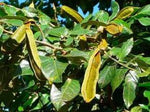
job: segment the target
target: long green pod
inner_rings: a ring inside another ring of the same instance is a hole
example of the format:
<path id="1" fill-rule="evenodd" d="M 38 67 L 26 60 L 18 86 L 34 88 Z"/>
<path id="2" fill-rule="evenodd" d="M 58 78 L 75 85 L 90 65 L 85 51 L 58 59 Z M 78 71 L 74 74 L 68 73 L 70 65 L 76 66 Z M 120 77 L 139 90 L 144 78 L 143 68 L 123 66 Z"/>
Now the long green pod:
<path id="1" fill-rule="evenodd" d="M 1 51 L 5 53 L 12 53 L 22 42 L 25 38 L 26 28 L 26 27 L 27 26 L 23 25 L 19 27 L 9 39 L 5 41 L 1 47 Z"/>
<path id="2" fill-rule="evenodd" d="M 35 41 L 33 33 L 31 29 L 30 30 L 30 25 L 27 25 L 26 31 L 27 37 L 27 51 L 28 49 L 30 63 L 33 70 L 37 79 L 41 81 L 45 80 L 46 79 L 43 74 L 41 70 L 41 61 L 39 57 Z"/>

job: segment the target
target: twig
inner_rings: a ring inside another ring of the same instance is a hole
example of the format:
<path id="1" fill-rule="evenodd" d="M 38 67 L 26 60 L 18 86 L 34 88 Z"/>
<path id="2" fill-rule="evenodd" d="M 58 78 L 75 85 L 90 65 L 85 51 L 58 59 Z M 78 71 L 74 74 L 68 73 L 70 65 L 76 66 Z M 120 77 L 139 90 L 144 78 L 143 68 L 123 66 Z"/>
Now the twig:
<path id="1" fill-rule="evenodd" d="M 66 50 L 65 52 L 62 48 L 58 47 L 55 46 L 49 43 L 48 43 L 41 41 L 36 40 L 36 43 L 38 43 L 45 46 L 50 47 L 52 49 L 54 49 L 54 51 L 60 51 L 64 54 L 66 54 Z"/>
<path id="2" fill-rule="evenodd" d="M 55 4 L 53 3 L 54 16 L 54 17 L 57 22 L 57 12 Z"/>
<path id="3" fill-rule="evenodd" d="M 114 58 L 110 56 L 109 55 L 105 50 L 104 52 L 110 59 L 123 66 L 131 70 L 136 71 L 135 69 L 130 67 L 125 64 L 121 63 L 117 60 Z"/>
<path id="4" fill-rule="evenodd" d="M 15 34 L 14 33 L 6 30 L 4 29 L 3 28 L 3 32 L 7 33 L 11 35 Z"/>
<path id="5" fill-rule="evenodd" d="M 44 34 L 40 26 L 36 23 L 34 23 L 38 28 L 41 33 L 42 37 L 45 38 Z"/>

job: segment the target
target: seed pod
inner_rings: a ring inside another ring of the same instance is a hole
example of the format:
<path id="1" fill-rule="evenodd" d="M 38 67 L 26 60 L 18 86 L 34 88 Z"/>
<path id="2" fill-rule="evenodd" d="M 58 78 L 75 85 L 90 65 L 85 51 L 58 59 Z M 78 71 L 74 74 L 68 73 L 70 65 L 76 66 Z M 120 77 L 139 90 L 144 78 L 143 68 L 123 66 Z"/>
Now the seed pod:
<path id="1" fill-rule="evenodd" d="M 115 19 L 125 19 L 131 15 L 134 11 L 134 7 L 129 6 L 124 8 L 123 8 L 118 14 Z"/>
<path id="2" fill-rule="evenodd" d="M 77 22 L 81 23 L 80 22 L 84 19 L 83 18 L 78 12 L 73 9 L 69 7 L 64 5 L 64 6 L 61 7 L 62 13 L 65 12 L 66 13 Z"/>
<path id="3" fill-rule="evenodd" d="M 116 35 L 122 32 L 123 28 L 122 26 L 115 24 L 110 24 L 108 25 L 107 25 L 105 29 L 106 29 L 107 32 L 113 35 Z"/>
<path id="4" fill-rule="evenodd" d="M 98 47 L 93 53 L 89 60 L 87 70 L 86 68 L 84 79 L 82 85 L 81 92 L 83 97 L 85 101 L 86 102 L 88 103 L 89 102 L 95 97 L 96 91 L 96 87 L 99 75 L 99 71 L 101 63 L 101 56 L 99 51 L 101 50 L 105 50 L 107 46 L 107 43 L 105 39 L 102 39 L 102 40 L 99 46 Z"/>
<path id="5" fill-rule="evenodd" d="M 46 79 L 43 74 L 41 70 L 41 61 L 39 57 L 35 41 L 33 33 L 29 26 L 28 25 L 26 30 L 27 38 L 27 51 L 28 49 L 30 63 L 33 70 L 37 79 L 41 81 L 44 81 Z"/>
<path id="6" fill-rule="evenodd" d="M 22 42 L 25 38 L 26 27 L 27 26 L 24 25 L 20 26 L 8 40 L 7 39 L 5 43 L 4 41 L 4 43 L 1 47 L 1 51 L 5 53 L 10 53 L 14 51 Z"/>

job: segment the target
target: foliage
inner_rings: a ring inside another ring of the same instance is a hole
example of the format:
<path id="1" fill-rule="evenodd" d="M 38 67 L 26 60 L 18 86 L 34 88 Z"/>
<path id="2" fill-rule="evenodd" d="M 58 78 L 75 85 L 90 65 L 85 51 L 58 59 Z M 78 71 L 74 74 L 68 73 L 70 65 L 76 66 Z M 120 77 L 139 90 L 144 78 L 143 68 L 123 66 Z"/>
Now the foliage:
<path id="1" fill-rule="evenodd" d="M 149 79 L 150 71 L 150 54 L 147 49 L 150 48 L 150 30 L 149 26 L 150 14 L 150 4 L 138 7 L 131 5 L 129 1 L 125 4 L 118 3 L 115 1 L 111 1 L 111 11 L 108 10 L 110 1 L 109 0 L 105 3 L 100 0 L 100 3 L 105 4 L 101 9 L 106 9 L 98 11 L 96 14 L 90 14 L 85 18 L 78 14 L 75 7 L 71 8 L 69 7 L 70 1 L 68 3 L 60 2 L 60 4 L 66 4 L 61 7 L 58 4 L 54 5 L 52 16 L 49 17 L 46 13 L 42 12 L 36 3 L 32 3 L 24 8 L 18 8 L 14 6 L 3 3 L 0 3 L 0 69 L 1 73 L 0 78 L 0 110 L 5 111 L 36 111 L 40 110 L 47 111 L 60 111 L 58 112 L 77 111 L 81 112 L 100 111 L 104 112 L 107 111 L 128 111 L 135 112 L 150 111 L 150 83 Z M 97 1 L 84 8 L 82 2 L 78 1 L 78 5 L 86 12 L 91 7 L 97 3 Z M 57 17 L 58 15 L 67 18 L 64 22 L 60 21 Z M 125 6 L 129 4 L 132 6 Z M 87 1 L 89 4 L 90 0 Z"/>

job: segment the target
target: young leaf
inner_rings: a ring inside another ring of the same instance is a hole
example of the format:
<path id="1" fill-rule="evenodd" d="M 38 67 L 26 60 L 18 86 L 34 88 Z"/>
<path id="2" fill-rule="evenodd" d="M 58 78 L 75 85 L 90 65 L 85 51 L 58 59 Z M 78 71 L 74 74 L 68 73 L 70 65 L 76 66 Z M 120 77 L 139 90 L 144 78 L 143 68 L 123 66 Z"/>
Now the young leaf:
<path id="1" fill-rule="evenodd" d="M 115 19 L 125 19 L 131 15 L 134 11 L 134 7 L 129 6 L 124 8 L 123 8 L 118 14 Z"/>
<path id="2" fill-rule="evenodd" d="M 78 12 L 73 9 L 69 7 L 64 5 L 64 6 L 61 7 L 62 11 L 63 13 L 63 11 L 68 14 L 68 15 L 74 19 L 78 22 L 81 23 L 83 19 L 83 18 Z"/>
<path id="3" fill-rule="evenodd" d="M 126 76 L 125 78 L 125 82 L 123 90 L 123 96 L 124 102 L 127 108 L 128 108 L 132 105 L 134 100 L 136 96 L 136 89 L 138 81 L 137 75 L 135 71 L 129 71 L 129 72 Z"/>
<path id="4" fill-rule="evenodd" d="M 80 83 L 76 80 L 70 79 L 68 78 L 64 84 L 61 89 L 61 91 L 59 90 L 58 89 L 54 84 L 52 86 L 50 96 L 51 96 L 51 100 L 57 111 L 63 106 L 67 103 L 66 102 L 70 101 L 78 95 L 80 90 Z"/>
<path id="5" fill-rule="evenodd" d="M 100 66 L 101 64 L 101 58 L 99 50 L 105 50 L 107 46 L 107 43 L 105 39 L 102 39 L 102 40 L 99 46 L 98 47 L 93 53 L 89 60 L 87 70 L 86 68 L 84 79 L 82 85 L 81 92 L 83 97 L 85 101 L 86 102 L 88 103 L 89 102 L 95 97 L 96 91 L 96 87 L 98 79 Z"/>
<path id="6" fill-rule="evenodd" d="M 40 80 L 45 80 L 45 78 L 41 70 L 41 61 L 39 57 L 35 41 L 33 33 L 31 29 L 29 28 L 31 27 L 27 27 L 26 29 L 27 39 L 27 47 L 29 54 L 30 63 L 33 70 L 37 79 Z"/>
<path id="7" fill-rule="evenodd" d="M 10 53 L 16 49 L 22 42 L 25 38 L 26 27 L 27 26 L 23 25 L 19 27 L 14 33 L 11 37 L 12 38 L 10 38 L 2 45 L 1 50 L 6 53 Z"/>
<path id="8" fill-rule="evenodd" d="M 112 1 L 111 7 L 112 9 L 112 13 L 110 17 L 109 16 L 109 20 L 110 20 L 114 19 L 117 15 L 120 9 L 119 5 L 116 1 Z"/>

